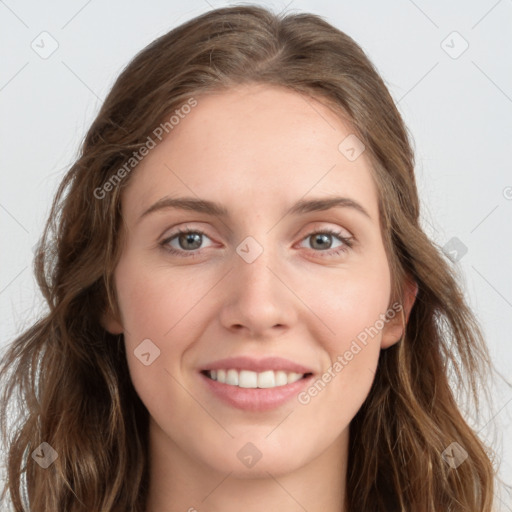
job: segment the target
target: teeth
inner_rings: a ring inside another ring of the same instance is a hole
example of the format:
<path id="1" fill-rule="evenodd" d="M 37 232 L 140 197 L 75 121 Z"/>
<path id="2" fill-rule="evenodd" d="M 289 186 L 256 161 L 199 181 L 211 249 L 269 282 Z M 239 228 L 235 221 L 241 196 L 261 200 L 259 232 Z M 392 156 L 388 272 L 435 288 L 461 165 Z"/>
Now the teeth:
<path id="1" fill-rule="evenodd" d="M 237 371 L 232 369 L 231 369 L 227 371 L 226 376 L 226 380 L 225 382 L 230 385 L 235 385 L 235 386 L 239 385 L 239 376 Z M 240 386 L 242 385 L 240 382 Z"/>
<path id="2" fill-rule="evenodd" d="M 279 371 L 275 372 L 275 385 L 278 386 L 285 385 L 289 382 L 288 381 L 287 373 L 283 371 Z"/>
<path id="3" fill-rule="evenodd" d="M 247 370 L 225 369 L 213 370 L 208 372 L 208 376 L 213 380 L 230 385 L 246 388 L 272 388 L 282 386 L 293 383 L 301 379 L 305 375 L 300 373 L 268 370 L 259 373 Z"/>
<path id="4" fill-rule="evenodd" d="M 270 370 L 269 371 L 265 371 L 257 374 L 257 383 L 259 388 L 270 388 L 275 387 L 275 378 L 274 371 Z"/>

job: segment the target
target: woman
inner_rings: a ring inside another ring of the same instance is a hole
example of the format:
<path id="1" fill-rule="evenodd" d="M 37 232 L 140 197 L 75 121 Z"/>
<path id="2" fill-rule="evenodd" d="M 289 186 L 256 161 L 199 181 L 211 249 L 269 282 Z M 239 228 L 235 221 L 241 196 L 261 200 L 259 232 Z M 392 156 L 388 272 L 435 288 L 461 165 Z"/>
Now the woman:
<path id="1" fill-rule="evenodd" d="M 371 511 L 492 511 L 494 470 L 486 448 L 460 414 L 448 377 L 453 370 L 477 401 L 478 382 L 491 366 L 481 332 L 463 297 L 449 263 L 421 229 L 412 150 L 403 121 L 384 84 L 365 54 L 353 40 L 315 15 L 301 14 L 279 17 L 260 7 L 245 6 L 211 10 L 160 37 L 135 57 L 118 78 L 85 138 L 81 154 L 60 185 L 36 258 L 36 277 L 51 311 L 14 342 L 4 357 L 1 374 L 6 383 L 2 404 L 3 420 L 14 391 L 23 396 L 25 413 L 12 439 L 3 438 L 8 447 L 8 487 L 15 511 L 23 511 L 22 484 L 32 511 L 274 510 Z"/>

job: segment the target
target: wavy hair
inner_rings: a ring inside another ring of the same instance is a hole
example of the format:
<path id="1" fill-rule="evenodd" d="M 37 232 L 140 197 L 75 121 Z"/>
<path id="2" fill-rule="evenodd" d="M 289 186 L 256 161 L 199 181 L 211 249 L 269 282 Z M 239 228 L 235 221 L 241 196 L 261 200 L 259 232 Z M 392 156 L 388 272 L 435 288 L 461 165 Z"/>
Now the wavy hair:
<path id="1" fill-rule="evenodd" d="M 112 275 L 122 251 L 123 228 L 120 205 L 122 191 L 137 168 L 118 172 L 154 135 L 156 127 L 192 98 L 242 84 L 257 83 L 283 87 L 307 97 L 320 99 L 351 126 L 364 143 L 378 191 L 381 228 L 391 273 L 393 302 L 402 296 L 404 279 L 409 275 L 419 286 L 402 341 L 381 352 L 377 372 L 369 395 L 351 423 L 347 485 L 347 512 L 402 512 L 491 512 L 495 474 L 491 452 L 468 424 L 458 404 L 458 393 L 464 391 L 478 408 L 478 394 L 492 365 L 480 328 L 461 291 L 455 269 L 420 226 L 420 207 L 414 173 L 414 154 L 405 124 L 381 77 L 362 49 L 351 38 L 318 16 L 306 13 L 277 15 L 259 6 L 245 5 L 212 10 L 178 26 L 144 48 L 121 72 L 82 142 L 77 159 L 67 171 L 57 191 L 34 261 L 34 273 L 49 310 L 7 347 L 0 366 L 2 439 L 6 449 L 7 482 L 2 496 L 9 494 L 15 512 L 22 512 L 26 501 L 32 512 L 144 511 L 148 489 L 148 412 L 135 391 L 128 371 L 123 336 L 109 334 L 100 323 L 105 310 L 119 315 Z M 45 441 L 59 456 L 45 471 L 30 456 Z M 442 452 L 455 441 L 469 454 L 455 470 L 447 464 Z M 449 376 L 455 376 L 456 390 Z"/>

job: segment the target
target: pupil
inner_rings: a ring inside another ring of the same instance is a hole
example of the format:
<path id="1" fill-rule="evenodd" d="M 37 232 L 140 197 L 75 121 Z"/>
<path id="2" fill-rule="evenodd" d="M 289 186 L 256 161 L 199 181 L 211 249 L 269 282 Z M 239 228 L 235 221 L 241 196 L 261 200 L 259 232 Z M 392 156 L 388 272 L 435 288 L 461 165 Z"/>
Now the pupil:
<path id="1" fill-rule="evenodd" d="M 189 242 L 193 244 L 194 242 L 194 238 L 196 238 L 196 246 L 192 247 L 183 247 L 181 248 L 195 249 L 199 247 L 201 239 L 201 235 L 197 233 L 187 233 L 189 234 L 181 235 L 180 238 L 180 246 L 182 245 L 181 242 L 184 238 L 185 240 L 185 244 L 188 244 Z"/>

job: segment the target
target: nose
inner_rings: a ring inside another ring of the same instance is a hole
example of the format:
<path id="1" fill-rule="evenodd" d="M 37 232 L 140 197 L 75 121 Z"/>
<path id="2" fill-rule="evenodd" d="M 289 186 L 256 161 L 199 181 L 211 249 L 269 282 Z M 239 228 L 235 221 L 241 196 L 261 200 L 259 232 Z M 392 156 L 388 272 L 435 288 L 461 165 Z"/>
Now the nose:
<path id="1" fill-rule="evenodd" d="M 297 319 L 297 299 L 287 281 L 283 266 L 278 260 L 275 252 L 264 247 L 263 251 L 253 262 L 235 253 L 233 267 L 227 278 L 228 282 L 225 286 L 222 295 L 222 306 L 220 314 L 220 320 L 224 328 L 250 338 L 267 338 L 274 337 L 291 327 Z"/>

